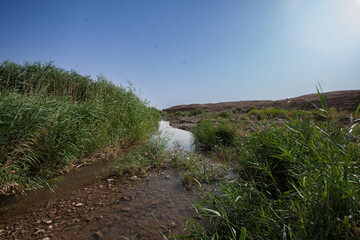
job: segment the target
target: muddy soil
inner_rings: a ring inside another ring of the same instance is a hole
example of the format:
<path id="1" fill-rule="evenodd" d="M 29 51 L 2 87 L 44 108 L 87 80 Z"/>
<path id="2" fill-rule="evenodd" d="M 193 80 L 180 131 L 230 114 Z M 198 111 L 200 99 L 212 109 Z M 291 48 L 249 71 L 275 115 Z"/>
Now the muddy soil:
<path id="1" fill-rule="evenodd" d="M 97 180 L 83 185 L 78 189 L 70 191 L 62 195 L 58 194 L 38 203 L 14 212 L 5 212 L 0 215 L 0 239 L 109 239 L 125 239 L 124 237 L 131 239 L 163 239 L 157 230 L 167 234 L 169 230 L 179 234 L 184 234 L 184 218 L 193 216 L 194 212 L 190 204 L 195 195 L 190 191 L 184 189 L 179 176 L 173 172 L 167 163 L 166 167 L 152 172 L 145 178 L 139 178 L 135 176 L 121 180 L 110 176 L 101 181 Z"/>

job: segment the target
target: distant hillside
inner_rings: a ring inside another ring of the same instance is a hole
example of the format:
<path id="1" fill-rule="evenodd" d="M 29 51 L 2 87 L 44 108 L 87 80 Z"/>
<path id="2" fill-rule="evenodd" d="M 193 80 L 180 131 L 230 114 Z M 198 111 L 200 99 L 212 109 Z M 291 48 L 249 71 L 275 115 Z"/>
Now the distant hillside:
<path id="1" fill-rule="evenodd" d="M 297 109 L 308 110 L 315 109 L 314 105 L 320 108 L 320 102 L 317 93 L 286 99 L 273 101 L 274 100 L 239 101 L 231 102 L 209 103 L 203 104 L 199 104 L 179 105 L 164 109 L 165 112 L 172 113 L 180 111 L 208 110 L 215 111 L 231 110 L 234 109 L 245 110 L 251 107 L 261 108 L 268 107 L 272 107 L 288 109 Z M 344 91 L 336 91 L 324 93 L 323 94 L 329 108 L 333 107 L 339 110 L 345 110 L 350 112 L 355 111 L 360 103 L 360 90 L 348 90 Z"/>

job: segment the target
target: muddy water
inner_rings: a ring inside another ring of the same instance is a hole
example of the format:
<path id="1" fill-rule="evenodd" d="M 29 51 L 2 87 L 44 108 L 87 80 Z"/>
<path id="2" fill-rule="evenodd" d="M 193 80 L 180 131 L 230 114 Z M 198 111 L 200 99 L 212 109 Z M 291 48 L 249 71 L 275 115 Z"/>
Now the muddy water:
<path id="1" fill-rule="evenodd" d="M 98 161 L 93 164 L 81 167 L 73 170 L 68 173 L 61 178 L 57 183 L 52 186 L 52 189 L 41 189 L 34 191 L 27 191 L 26 195 L 6 196 L 0 196 L 0 223 L 5 221 L 13 215 L 17 215 L 26 213 L 30 209 L 36 207 L 50 199 L 56 198 L 60 196 L 63 196 L 76 190 L 87 186 L 96 181 L 96 176 L 101 174 L 106 168 L 109 162 L 103 161 Z"/>
<path id="2" fill-rule="evenodd" d="M 49 235 L 53 239 L 124 239 L 120 236 L 137 239 L 161 239 L 156 229 L 166 232 L 171 225 L 173 231 L 181 234 L 184 230 L 184 218 L 192 216 L 193 212 L 190 203 L 193 196 L 190 192 L 183 189 L 180 176 L 174 173 L 168 163 L 166 168 L 159 172 L 153 172 L 151 177 L 147 179 L 141 179 L 125 184 L 118 184 L 110 189 L 95 189 L 96 176 L 102 173 L 109 163 L 105 161 L 99 161 L 94 164 L 77 169 L 64 176 L 62 180 L 55 184 L 55 192 L 46 189 L 30 192 L 26 196 L 4 197 L 0 198 L 0 209 L 7 211 L 0 211 L 0 227 L 9 225 L 15 218 L 17 228 L 22 222 L 25 233 L 27 228 L 33 228 L 25 216 L 31 214 L 36 213 L 37 219 L 52 215 L 47 211 L 52 211 L 57 208 L 58 215 L 65 215 L 74 207 L 64 204 L 59 207 L 57 203 L 66 199 L 65 203 L 73 201 L 71 196 L 76 195 L 76 202 L 83 201 L 86 205 L 86 200 L 78 197 L 83 196 L 87 199 L 91 199 L 91 193 L 85 193 L 93 188 L 95 192 L 103 195 L 104 204 L 97 206 L 98 199 L 90 201 L 93 206 L 90 211 L 79 212 L 77 216 L 80 219 L 86 219 L 94 213 L 97 217 L 101 214 L 100 220 L 79 222 L 74 229 L 63 231 L 59 230 L 59 234 Z M 168 149 L 181 149 L 188 151 L 193 151 L 193 138 L 191 133 L 170 127 L 168 122 L 160 121 L 159 128 L 162 136 L 169 139 Z M 57 216 L 56 218 L 66 220 L 66 216 Z"/>
<path id="3" fill-rule="evenodd" d="M 180 234 L 184 234 L 185 217 L 190 217 L 195 215 L 190 203 L 193 197 L 192 193 L 184 190 L 180 180 L 176 174 L 174 174 L 170 168 L 164 170 L 157 176 L 150 180 L 141 180 L 133 184 L 128 184 L 116 189 L 114 193 L 110 194 L 109 199 L 112 203 L 103 210 L 103 218 L 96 223 L 90 224 L 81 227 L 72 233 L 79 239 L 96 239 L 100 234 L 105 239 L 124 239 L 123 236 L 132 239 L 162 239 L 158 231 L 159 230 L 167 235 L 169 228 L 175 233 Z"/>

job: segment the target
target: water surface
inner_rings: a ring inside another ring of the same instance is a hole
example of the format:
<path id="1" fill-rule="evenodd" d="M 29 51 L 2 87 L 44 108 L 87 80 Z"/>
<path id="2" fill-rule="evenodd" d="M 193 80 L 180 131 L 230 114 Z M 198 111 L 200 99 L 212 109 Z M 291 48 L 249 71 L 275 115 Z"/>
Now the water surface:
<path id="1" fill-rule="evenodd" d="M 194 138 L 191 132 L 180 129 L 175 128 L 171 126 L 170 126 L 168 121 L 160 121 L 159 123 L 159 127 L 160 135 L 161 137 L 167 140 L 167 146 L 168 150 L 182 150 L 191 152 L 194 151 Z"/>

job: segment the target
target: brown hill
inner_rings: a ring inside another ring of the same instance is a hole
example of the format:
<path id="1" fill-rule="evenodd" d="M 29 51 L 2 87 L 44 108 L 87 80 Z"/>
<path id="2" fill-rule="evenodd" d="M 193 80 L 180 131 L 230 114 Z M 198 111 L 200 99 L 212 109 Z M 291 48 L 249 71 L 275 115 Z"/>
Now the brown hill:
<path id="1" fill-rule="evenodd" d="M 315 93 L 287 99 L 273 101 L 273 100 L 240 101 L 230 102 L 211 103 L 201 104 L 178 105 L 162 110 L 168 113 L 172 113 L 180 111 L 185 111 L 208 110 L 213 111 L 234 110 L 232 109 L 245 110 L 251 107 L 260 108 L 271 107 L 289 109 L 294 109 L 309 110 L 314 109 L 321 106 L 318 95 L 319 94 Z M 346 90 L 344 91 L 336 91 L 324 93 L 322 94 L 324 97 L 329 108 L 335 108 L 339 110 L 344 111 L 352 112 L 356 110 L 360 103 L 360 90 Z"/>

